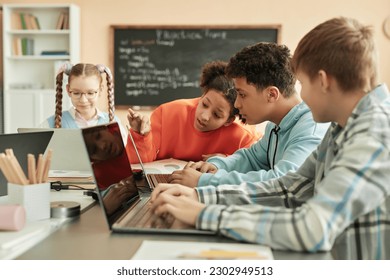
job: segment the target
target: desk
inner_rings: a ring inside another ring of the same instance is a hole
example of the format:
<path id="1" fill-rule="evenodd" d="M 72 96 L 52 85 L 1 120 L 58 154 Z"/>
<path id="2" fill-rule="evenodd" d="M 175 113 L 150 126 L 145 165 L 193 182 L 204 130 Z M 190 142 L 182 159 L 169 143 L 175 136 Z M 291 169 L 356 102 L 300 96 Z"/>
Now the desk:
<path id="1" fill-rule="evenodd" d="M 14 232 L 15 231 L 0 231 L 0 259 L 13 259 L 36 245 L 72 219 L 66 218 L 52 218 L 38 221 L 28 222 L 22 230 Z M 63 190 L 59 192 L 51 190 L 50 195 L 50 201 L 75 201 L 80 203 L 81 213 L 84 212 L 95 204 L 95 202 L 91 197 L 83 195 L 83 191 L 77 190 Z M 8 196 L 4 196 L 0 198 L 0 203 L 8 203 Z"/>
<path id="2" fill-rule="evenodd" d="M 96 203 L 91 205 L 92 200 L 91 197 L 83 196 L 83 191 L 66 191 L 63 190 L 59 192 L 51 191 L 52 201 L 66 200 L 77 201 L 81 203 L 82 213 L 79 218 L 63 220 L 53 229 L 35 243 L 25 250 L 9 256 L 12 258 L 27 260 L 31 260 L 35 259 L 42 260 L 50 259 L 59 260 L 107 259 L 114 260 L 126 260 L 131 259 L 141 245 L 144 240 L 175 241 L 210 242 L 236 242 L 228 238 L 217 236 L 211 236 L 159 234 L 148 234 L 144 233 L 140 234 L 133 233 L 129 234 L 111 233 L 106 222 L 100 205 Z M 274 259 L 288 260 L 292 259 L 305 260 L 309 259 L 322 260 L 332 259 L 331 253 L 321 253 L 315 254 L 280 251 L 273 250 Z M 155 171 L 166 171 L 153 165 L 147 165 L 146 168 Z M 179 165 L 175 169 L 183 167 L 186 162 L 174 161 L 175 165 Z M 164 168 L 172 168 L 172 160 L 168 165 L 164 165 Z"/>
<path id="3" fill-rule="evenodd" d="M 144 240 L 173 241 L 212 242 L 235 242 L 232 240 L 224 237 L 216 236 L 210 236 L 161 234 L 111 233 L 109 230 L 102 211 L 99 204 L 95 204 L 78 217 L 64 223 L 49 235 L 34 246 L 15 257 L 17 259 L 30 260 L 35 259 L 44 260 L 48 259 L 63 260 L 103 259 L 118 260 L 126 260 L 131 259 L 141 245 Z M 281 259 L 285 260 L 294 259 L 304 260 L 309 259 L 322 260 L 332 259 L 331 253 L 324 253 L 314 254 L 279 251 L 273 250 L 274 259 Z M 154 163 L 144 166 L 151 171 L 162 171 L 173 172 L 165 169 L 172 169 L 172 163 L 176 164 L 173 169 L 182 168 L 186 162 L 168 160 L 168 166 L 165 161 L 159 162 L 160 166 L 155 166 Z M 60 191 L 51 194 L 56 196 L 54 200 L 67 200 L 60 198 L 68 192 Z M 89 196 L 81 199 L 91 199 Z"/>
<path id="4" fill-rule="evenodd" d="M 231 240 L 223 237 L 213 236 L 199 236 L 143 234 L 125 234 L 111 233 L 109 230 L 100 207 L 97 203 L 79 217 L 64 225 L 41 242 L 17 258 L 25 260 L 37 259 L 42 260 L 48 259 L 65 260 L 101 259 L 122 260 L 131 259 L 140 246 L 143 240 L 193 241 L 202 242 L 234 242 Z M 309 259 L 322 260 L 328 260 L 332 258 L 330 253 L 309 254 L 280 251 L 273 251 L 274 258 L 286 260 L 293 259 L 305 260 Z"/>

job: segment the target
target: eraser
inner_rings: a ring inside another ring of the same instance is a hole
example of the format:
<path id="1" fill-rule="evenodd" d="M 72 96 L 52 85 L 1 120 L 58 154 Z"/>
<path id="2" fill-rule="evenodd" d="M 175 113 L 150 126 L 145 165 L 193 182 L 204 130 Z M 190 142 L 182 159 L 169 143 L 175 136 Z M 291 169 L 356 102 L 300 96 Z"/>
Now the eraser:
<path id="1" fill-rule="evenodd" d="M 26 219 L 26 215 L 24 207 L 20 205 L 0 205 L 0 230 L 17 231 L 22 229 L 25 225 Z"/>

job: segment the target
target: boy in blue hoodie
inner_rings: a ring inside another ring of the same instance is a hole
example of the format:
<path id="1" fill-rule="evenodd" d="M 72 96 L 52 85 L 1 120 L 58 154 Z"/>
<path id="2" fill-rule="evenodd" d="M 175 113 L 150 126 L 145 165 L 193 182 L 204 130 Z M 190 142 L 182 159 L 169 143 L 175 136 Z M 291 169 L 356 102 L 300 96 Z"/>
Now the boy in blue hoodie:
<path id="1" fill-rule="evenodd" d="M 312 113 L 307 106 L 301 99 L 295 88 L 296 79 L 291 69 L 291 56 L 290 51 L 286 46 L 273 43 L 260 43 L 246 47 L 232 57 L 228 63 L 227 73 L 234 81 L 238 94 L 234 105 L 248 124 L 258 124 L 268 121 L 263 138 L 249 148 L 240 149 L 230 156 L 226 157 L 211 157 L 205 162 L 191 162 L 182 170 L 173 172 L 170 183 L 177 183 L 192 187 L 197 187 L 211 185 L 217 186 L 221 184 L 239 184 L 243 182 L 258 182 L 280 177 L 288 172 L 297 170 L 309 154 L 315 149 L 322 139 L 329 124 L 318 124 L 313 121 Z"/>

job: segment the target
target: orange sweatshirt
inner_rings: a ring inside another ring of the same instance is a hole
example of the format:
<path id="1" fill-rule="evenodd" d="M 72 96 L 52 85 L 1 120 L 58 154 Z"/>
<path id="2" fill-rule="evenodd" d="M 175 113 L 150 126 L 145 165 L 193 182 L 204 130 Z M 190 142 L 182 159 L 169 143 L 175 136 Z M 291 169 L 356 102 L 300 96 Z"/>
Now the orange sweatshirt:
<path id="1" fill-rule="evenodd" d="M 151 119 L 151 130 L 145 137 L 132 130 L 130 131 L 134 139 L 143 162 L 149 162 L 160 159 L 173 158 L 188 161 L 198 161 L 202 160 L 202 155 L 208 154 L 219 153 L 230 155 L 239 148 L 248 147 L 259 139 L 250 130 L 243 125 L 235 122 L 228 126 L 223 126 L 217 130 L 206 132 L 197 131 L 194 127 L 195 112 L 200 98 L 186 99 L 177 100 L 161 105 L 152 112 Z M 131 163 L 138 163 L 138 159 L 130 139 L 129 138 L 126 147 Z"/>

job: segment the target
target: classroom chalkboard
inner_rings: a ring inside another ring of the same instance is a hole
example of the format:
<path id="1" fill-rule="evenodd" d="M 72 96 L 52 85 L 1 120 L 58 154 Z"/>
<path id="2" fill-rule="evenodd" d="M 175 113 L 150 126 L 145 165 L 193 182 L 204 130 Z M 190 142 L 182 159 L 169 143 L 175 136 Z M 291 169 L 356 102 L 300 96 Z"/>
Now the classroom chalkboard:
<path id="1" fill-rule="evenodd" d="M 231 56 L 244 47 L 259 42 L 274 42 L 279 43 L 280 25 L 271 26 L 236 26 L 200 27 L 193 26 L 189 27 L 155 26 L 111 26 L 113 55 L 112 53 L 115 91 L 115 102 L 117 106 L 157 106 L 163 103 L 177 99 L 199 97 L 201 93 L 199 86 L 201 68 L 207 61 L 220 60 L 228 61 Z"/>

